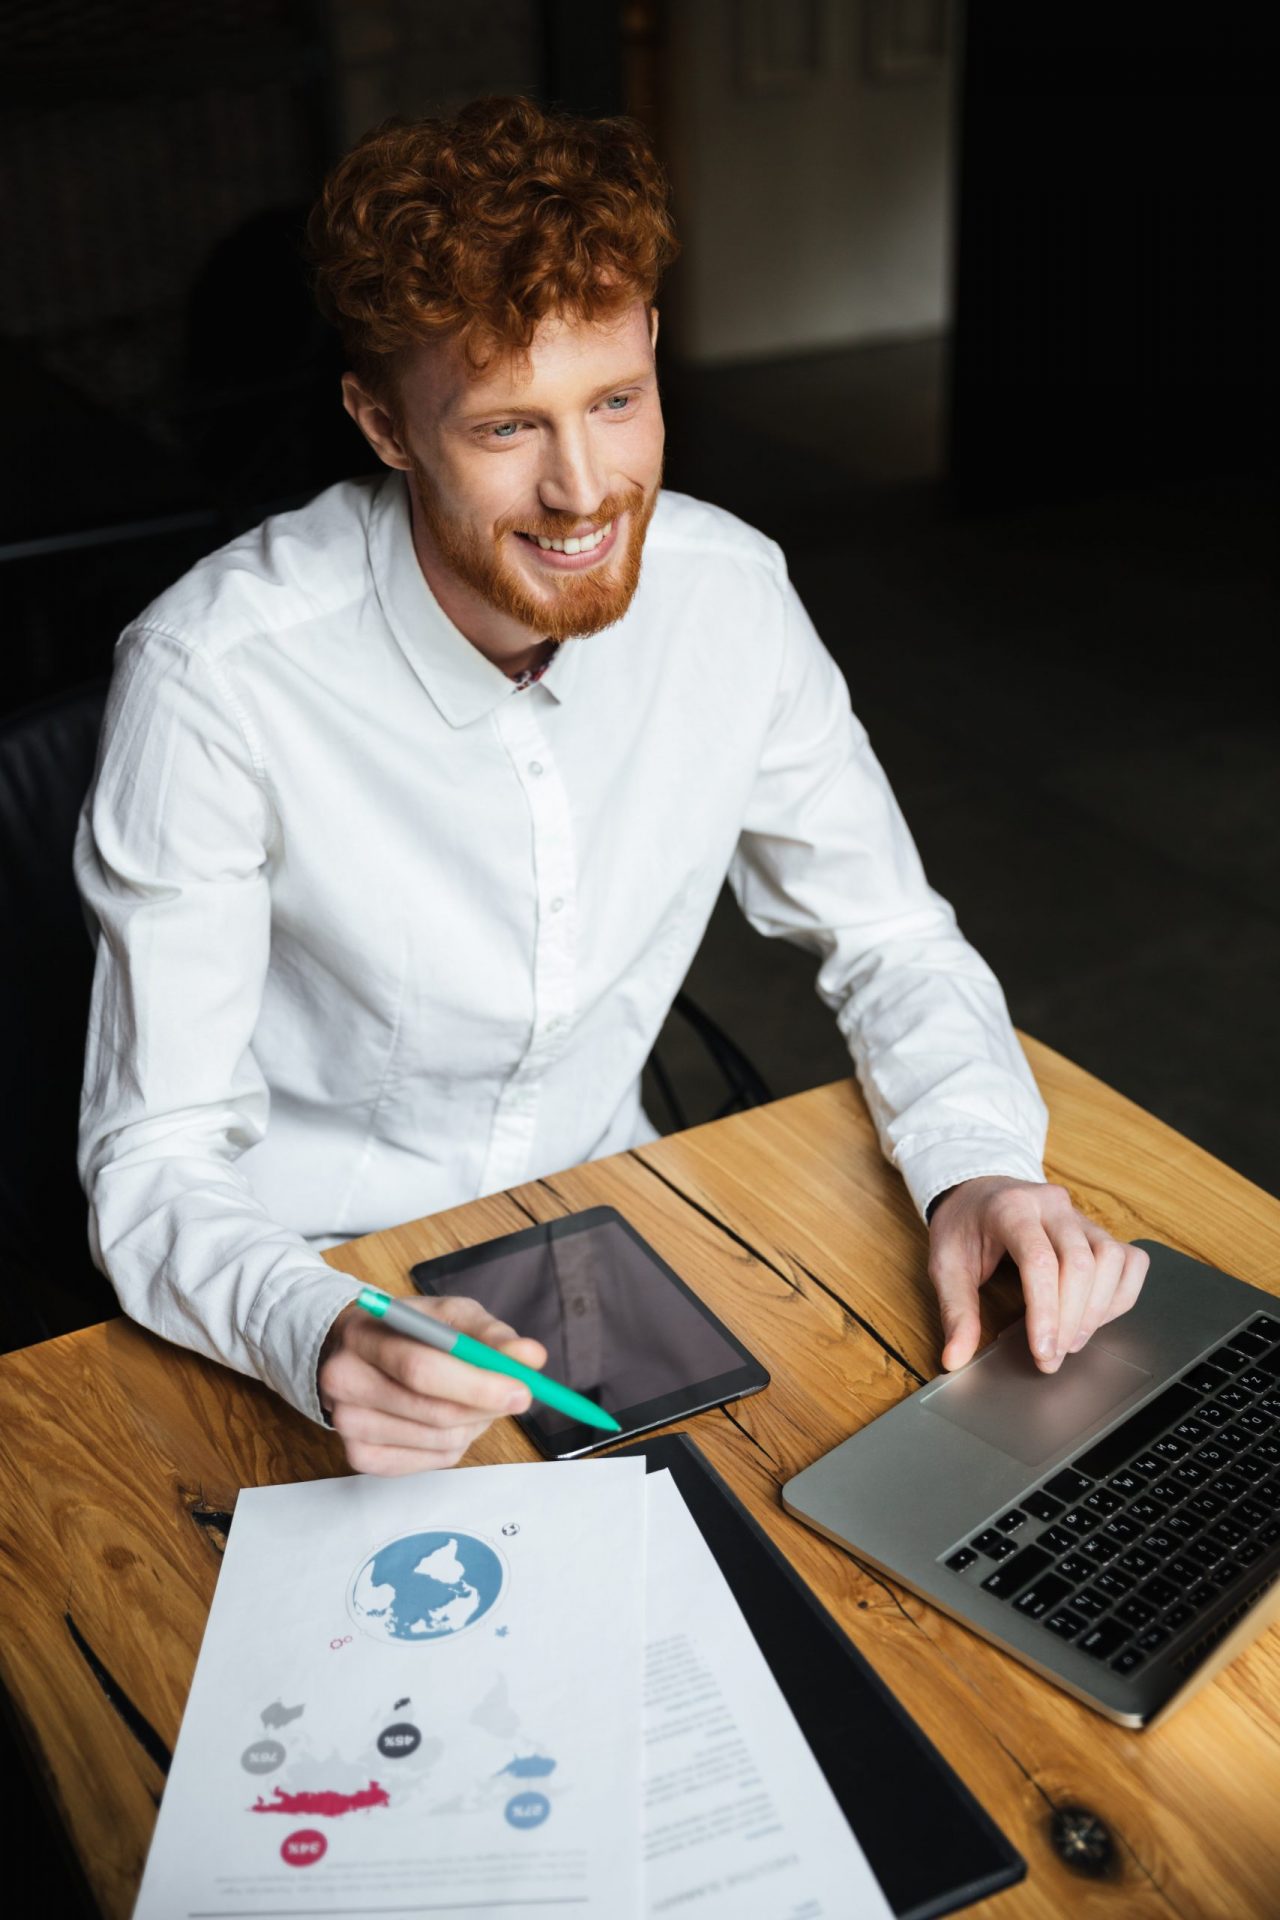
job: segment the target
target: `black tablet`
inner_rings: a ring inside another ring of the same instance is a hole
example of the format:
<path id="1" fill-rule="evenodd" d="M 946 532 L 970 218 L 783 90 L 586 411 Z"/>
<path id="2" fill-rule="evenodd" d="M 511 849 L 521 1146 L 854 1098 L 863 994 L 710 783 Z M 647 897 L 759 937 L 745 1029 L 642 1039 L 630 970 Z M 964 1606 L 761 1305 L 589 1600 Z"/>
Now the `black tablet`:
<path id="1" fill-rule="evenodd" d="M 770 1378 L 764 1368 L 614 1208 L 601 1205 L 415 1265 L 410 1275 L 420 1294 L 471 1296 L 523 1335 L 535 1336 L 547 1349 L 546 1373 L 602 1406 L 621 1424 L 623 1435 L 604 1435 L 536 1401 L 519 1423 L 547 1458 L 574 1457 L 766 1387 Z"/>

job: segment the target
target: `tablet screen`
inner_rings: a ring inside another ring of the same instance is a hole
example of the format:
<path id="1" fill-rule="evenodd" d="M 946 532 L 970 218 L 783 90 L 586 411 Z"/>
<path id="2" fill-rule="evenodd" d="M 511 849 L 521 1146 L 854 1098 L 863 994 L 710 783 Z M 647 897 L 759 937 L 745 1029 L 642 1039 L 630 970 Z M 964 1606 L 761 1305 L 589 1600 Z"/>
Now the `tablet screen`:
<path id="1" fill-rule="evenodd" d="M 471 1296 L 523 1335 L 535 1336 L 547 1349 L 546 1373 L 602 1406 L 631 1434 L 767 1385 L 768 1374 L 616 1210 L 601 1206 L 415 1266 L 412 1277 L 419 1292 Z M 521 1422 L 542 1451 L 558 1456 L 616 1442 L 620 1436 L 603 1436 L 536 1401 Z"/>

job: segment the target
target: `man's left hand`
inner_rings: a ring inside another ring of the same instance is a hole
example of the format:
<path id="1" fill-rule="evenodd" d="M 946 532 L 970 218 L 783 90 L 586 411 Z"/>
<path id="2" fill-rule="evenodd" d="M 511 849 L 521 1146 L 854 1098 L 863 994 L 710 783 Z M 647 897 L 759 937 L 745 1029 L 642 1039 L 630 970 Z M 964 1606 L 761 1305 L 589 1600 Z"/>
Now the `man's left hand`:
<path id="1" fill-rule="evenodd" d="M 1137 1300 L 1150 1261 L 1144 1251 L 1116 1239 L 1075 1209 L 1063 1187 L 989 1175 L 964 1182 L 948 1191 L 934 1210 L 930 1224 L 929 1275 L 938 1294 L 945 1338 L 942 1363 L 950 1371 L 970 1361 L 982 1336 L 977 1292 L 1006 1254 L 1019 1270 L 1026 1302 L 1026 1331 L 1035 1363 L 1045 1373 L 1055 1372 L 1066 1355 L 1080 1350 L 1097 1328 L 1127 1312 Z"/>

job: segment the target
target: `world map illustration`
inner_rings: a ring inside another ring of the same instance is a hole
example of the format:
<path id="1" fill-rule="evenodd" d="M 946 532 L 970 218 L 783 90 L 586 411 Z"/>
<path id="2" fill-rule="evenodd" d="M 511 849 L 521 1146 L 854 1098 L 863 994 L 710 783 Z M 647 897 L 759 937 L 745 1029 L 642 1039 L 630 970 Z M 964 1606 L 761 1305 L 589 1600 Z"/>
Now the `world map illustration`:
<path id="1" fill-rule="evenodd" d="M 491 1610 L 502 1592 L 506 1573 L 498 1552 L 477 1536 L 459 1532 L 433 1531 L 405 1535 L 382 1546 L 363 1564 L 353 1578 L 348 1597 L 350 1616 L 372 1637 L 394 1642 L 425 1642 L 449 1637 L 477 1624 Z"/>

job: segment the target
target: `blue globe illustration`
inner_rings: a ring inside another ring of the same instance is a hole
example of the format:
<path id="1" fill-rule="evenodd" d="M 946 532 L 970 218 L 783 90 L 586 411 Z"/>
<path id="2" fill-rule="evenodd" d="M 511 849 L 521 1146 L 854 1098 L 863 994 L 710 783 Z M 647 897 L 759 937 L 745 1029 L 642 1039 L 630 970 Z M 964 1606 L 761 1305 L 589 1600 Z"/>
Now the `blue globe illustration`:
<path id="1" fill-rule="evenodd" d="M 380 1547 L 355 1574 L 348 1595 L 348 1611 L 359 1626 L 373 1637 L 392 1642 L 426 1642 L 449 1638 L 477 1624 L 491 1610 L 504 1588 L 505 1568 L 496 1550 L 472 1534 L 444 1530 L 407 1534 Z"/>

